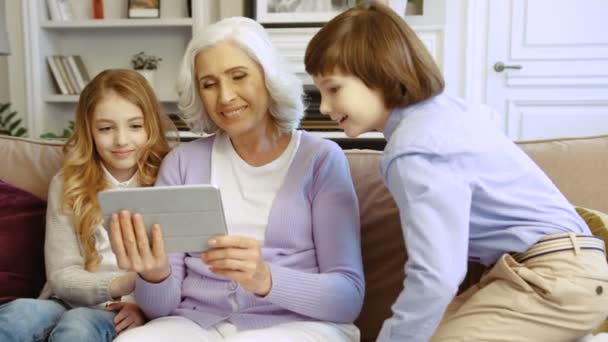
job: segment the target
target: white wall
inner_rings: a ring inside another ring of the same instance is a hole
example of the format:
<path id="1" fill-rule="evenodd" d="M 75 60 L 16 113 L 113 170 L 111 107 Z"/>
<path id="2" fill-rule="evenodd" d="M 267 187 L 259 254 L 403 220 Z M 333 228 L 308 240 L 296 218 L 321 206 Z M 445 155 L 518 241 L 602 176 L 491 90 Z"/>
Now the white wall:
<path id="1" fill-rule="evenodd" d="M 0 56 L 0 103 L 8 102 L 9 100 L 9 87 L 7 67 L 7 58 L 3 56 Z"/>
<path id="2" fill-rule="evenodd" d="M 7 57 L 3 56 L 0 56 L 0 103 L 8 102 L 9 98 L 8 70 Z M 0 12 L 0 29 L 6 29 L 6 19 L 5 17 L 7 12 L 6 9 L 6 1 L 0 1 L 0 6 L 4 7 Z"/>
<path id="3" fill-rule="evenodd" d="M 24 125 L 27 125 L 27 116 L 25 112 L 26 105 L 25 100 L 25 91 L 24 52 L 23 43 L 22 6 L 21 1 L 10 0 L 5 2 L 6 8 L 7 17 L 7 27 L 11 51 L 11 55 L 7 57 L 0 57 L 0 59 L 4 59 L 4 63 L 0 62 L 0 86 L 7 91 L 0 91 L 0 96 L 5 93 L 6 100 L 12 103 L 11 108 L 17 111 L 23 120 Z"/>

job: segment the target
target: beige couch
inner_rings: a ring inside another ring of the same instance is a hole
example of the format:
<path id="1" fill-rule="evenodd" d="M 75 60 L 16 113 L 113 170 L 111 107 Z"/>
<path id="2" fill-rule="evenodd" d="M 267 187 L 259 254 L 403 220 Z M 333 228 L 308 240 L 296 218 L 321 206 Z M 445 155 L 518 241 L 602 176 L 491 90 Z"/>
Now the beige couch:
<path id="1" fill-rule="evenodd" d="M 373 340 L 379 330 L 384 319 L 390 315 L 390 307 L 402 287 L 404 274 L 403 267 L 406 257 L 397 210 L 379 175 L 378 165 L 381 153 L 376 151 L 358 150 L 347 150 L 353 179 L 360 201 L 362 229 L 362 249 L 366 280 L 366 296 L 363 310 L 356 323 L 361 329 L 363 341 Z M 608 140 L 608 136 L 601 137 L 523 142 L 519 144 L 543 169 L 573 204 L 608 212 Z M 47 141 L 12 138 L 0 136 L 0 154 L 1 158 L 0 179 L 45 199 L 50 178 L 60 168 L 61 148 L 60 143 Z M 473 267 L 469 274 L 467 283 L 479 276 L 479 267 Z"/>

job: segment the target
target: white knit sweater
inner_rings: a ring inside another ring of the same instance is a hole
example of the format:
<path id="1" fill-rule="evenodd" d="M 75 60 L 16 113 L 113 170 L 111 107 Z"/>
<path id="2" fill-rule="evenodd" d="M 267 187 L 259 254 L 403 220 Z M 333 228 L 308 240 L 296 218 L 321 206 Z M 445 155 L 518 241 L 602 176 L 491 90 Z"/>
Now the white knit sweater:
<path id="1" fill-rule="evenodd" d="M 57 297 L 72 306 L 85 306 L 104 305 L 108 302 L 113 300 L 109 291 L 112 280 L 125 273 L 118 268 L 116 259 L 111 249 L 108 232 L 102 225 L 98 226 L 96 233 L 96 246 L 102 259 L 100 265 L 92 272 L 84 269 L 84 258 L 80 241 L 74 230 L 73 215 L 66 215 L 61 209 L 63 188 L 62 171 L 52 178 L 49 188 L 46 221 L 45 248 L 45 258 L 47 281 L 39 298 Z M 137 187 L 136 176 L 121 184 L 106 171 L 106 178 L 111 187 Z M 129 295 L 127 298 L 123 297 L 123 301 L 132 301 Z"/>

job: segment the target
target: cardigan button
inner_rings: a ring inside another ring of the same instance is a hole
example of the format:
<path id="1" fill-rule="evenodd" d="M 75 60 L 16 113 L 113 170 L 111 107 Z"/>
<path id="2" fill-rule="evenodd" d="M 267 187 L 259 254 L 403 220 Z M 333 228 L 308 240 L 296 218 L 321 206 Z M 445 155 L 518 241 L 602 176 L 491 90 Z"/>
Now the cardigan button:
<path id="1" fill-rule="evenodd" d="M 598 295 L 602 295 L 603 291 L 603 287 L 601 286 L 597 286 L 596 289 L 596 294 Z"/>

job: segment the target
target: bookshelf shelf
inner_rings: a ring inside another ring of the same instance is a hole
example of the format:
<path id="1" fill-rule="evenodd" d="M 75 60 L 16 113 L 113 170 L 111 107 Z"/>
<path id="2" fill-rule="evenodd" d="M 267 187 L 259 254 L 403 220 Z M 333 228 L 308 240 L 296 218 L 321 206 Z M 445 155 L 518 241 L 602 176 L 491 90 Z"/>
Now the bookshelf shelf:
<path id="1" fill-rule="evenodd" d="M 192 18 L 164 18 L 160 19 L 114 19 L 92 20 L 55 21 L 47 20 L 42 23 L 41 27 L 45 29 L 55 30 L 70 29 L 85 29 L 89 28 L 118 29 L 134 27 L 180 27 L 191 28 L 194 22 Z"/>
<path id="2" fill-rule="evenodd" d="M 45 97 L 45 102 L 50 103 L 74 103 L 74 104 L 78 102 L 79 95 L 65 95 L 55 94 L 51 94 Z M 177 98 L 172 96 L 160 96 L 158 100 L 162 103 L 173 104 L 177 104 Z"/>

